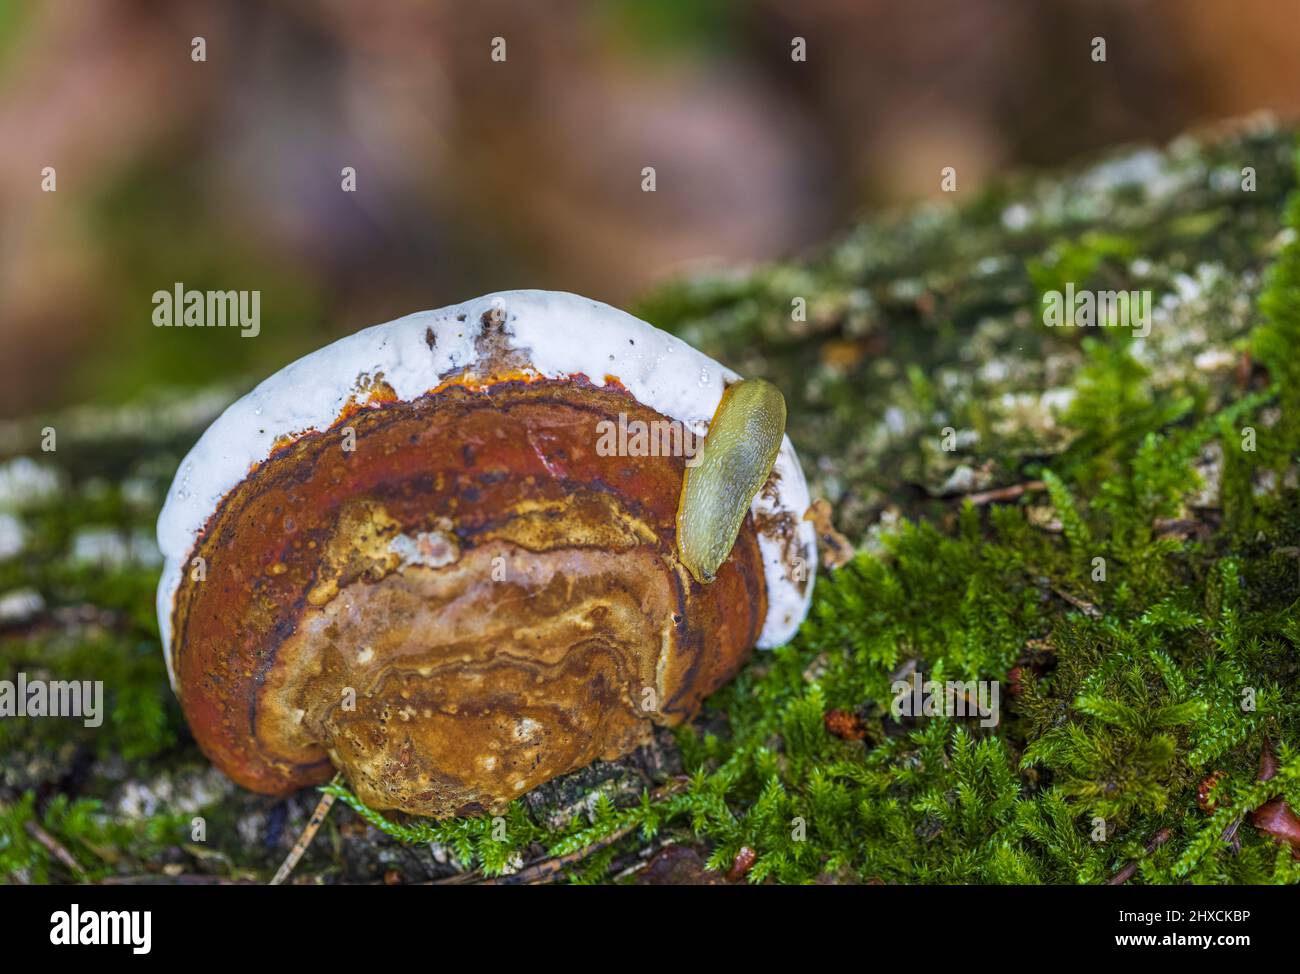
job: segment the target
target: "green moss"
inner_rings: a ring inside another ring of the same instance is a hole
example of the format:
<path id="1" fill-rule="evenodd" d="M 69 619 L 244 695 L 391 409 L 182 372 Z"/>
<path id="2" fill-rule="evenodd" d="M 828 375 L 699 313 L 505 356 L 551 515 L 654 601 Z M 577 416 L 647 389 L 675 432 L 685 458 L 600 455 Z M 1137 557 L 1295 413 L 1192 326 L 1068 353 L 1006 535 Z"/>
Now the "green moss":
<path id="1" fill-rule="evenodd" d="M 38 814 L 34 794 L 28 791 L 12 804 L 0 804 L 0 875 L 8 878 L 21 877 L 27 883 L 46 883 L 52 881 L 94 881 L 134 865 L 160 858 L 188 828 L 188 817 L 177 814 L 162 814 L 128 822 L 105 813 L 98 801 L 87 799 L 69 800 L 66 795 L 55 795 Z M 55 858 L 30 829 L 35 824 L 71 857 L 71 863 Z"/>
<path id="2" fill-rule="evenodd" d="M 1120 286 L 1127 278 L 1127 262 L 1137 255 L 1134 241 L 1124 236 L 1089 231 L 1081 235 L 1078 240 L 1065 239 L 1056 244 L 1044 258 L 1027 261 L 1028 273 L 1039 295 L 1052 291 L 1064 291 L 1068 283 L 1077 289 L 1095 287 L 1103 288 Z"/>
<path id="3" fill-rule="evenodd" d="M 18 758 L 70 747 L 135 761 L 159 756 L 188 734 L 161 663 L 153 601 L 158 575 L 150 550 L 136 552 L 156 513 L 125 501 L 120 487 L 100 481 L 85 490 L 62 489 L 24 506 L 22 518 L 26 533 L 24 556 L 0 562 L 0 593 L 16 589 L 34 590 L 58 610 L 36 624 L 11 634 L 0 633 L 0 678 L 13 680 L 20 671 L 32 678 L 99 680 L 104 688 L 102 727 L 87 728 L 81 720 L 0 720 L 0 752 L 10 756 L 9 766 L 17 766 Z M 77 537 L 87 538 L 89 531 L 102 543 L 88 552 L 77 550 Z"/>
<path id="4" fill-rule="evenodd" d="M 6 680 L 21 671 L 30 679 L 91 679 L 104 681 L 103 725 L 91 728 L 76 719 L 0 720 L 0 750 L 10 755 L 31 754 L 68 745 L 89 750 L 103 757 L 116 756 L 132 761 L 157 756 L 175 743 L 183 721 L 165 680 L 158 681 L 158 646 L 151 641 L 104 631 L 89 633 L 58 633 L 20 640 L 0 642 L 0 658 L 6 666 Z"/>

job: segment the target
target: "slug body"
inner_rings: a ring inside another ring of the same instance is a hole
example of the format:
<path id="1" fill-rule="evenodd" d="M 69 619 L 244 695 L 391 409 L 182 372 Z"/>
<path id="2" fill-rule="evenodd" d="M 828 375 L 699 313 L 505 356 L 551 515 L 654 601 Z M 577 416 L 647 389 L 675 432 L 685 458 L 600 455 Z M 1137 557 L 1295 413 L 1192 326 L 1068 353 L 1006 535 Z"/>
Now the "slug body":
<path id="1" fill-rule="evenodd" d="M 725 390 L 698 457 L 688 463 L 676 521 L 678 554 L 696 581 L 710 584 L 734 545 L 756 494 L 766 484 L 783 443 L 787 406 L 778 388 L 760 378 L 736 382 Z"/>
<path id="2" fill-rule="evenodd" d="M 169 674 L 195 738 L 210 760 L 239 784 L 261 793 L 281 794 L 328 780 L 338 769 L 367 805 L 434 817 L 495 811 L 550 778 L 645 745 L 653 727 L 680 724 L 737 671 L 754 646 L 779 646 L 799 627 L 811 596 L 815 543 L 804 479 L 783 428 L 784 406 L 770 385 L 749 383 L 684 343 L 624 313 L 572 294 L 504 292 L 366 329 L 292 363 L 225 410 L 182 462 L 157 525 L 164 565 L 157 610 Z M 698 469 L 689 470 L 691 450 L 633 449 L 650 438 L 618 431 L 673 431 L 659 443 L 694 444 L 711 422 Z"/>

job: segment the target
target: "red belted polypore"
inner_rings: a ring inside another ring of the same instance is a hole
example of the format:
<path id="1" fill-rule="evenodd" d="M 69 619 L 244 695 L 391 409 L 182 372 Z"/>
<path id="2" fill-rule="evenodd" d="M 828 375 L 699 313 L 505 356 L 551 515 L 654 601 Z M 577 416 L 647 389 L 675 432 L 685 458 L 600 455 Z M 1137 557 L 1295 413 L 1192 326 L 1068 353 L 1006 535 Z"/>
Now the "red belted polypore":
<path id="1" fill-rule="evenodd" d="M 549 778 L 629 751 L 648 740 L 652 724 L 678 725 L 736 672 L 753 646 L 776 646 L 791 637 L 807 611 L 817 558 L 804 478 L 784 428 L 784 402 L 771 386 L 749 383 L 675 337 L 603 304 L 568 294 L 524 290 L 497 294 L 362 330 L 288 365 L 227 409 L 182 462 L 157 525 L 165 566 L 158 594 L 158 614 L 169 675 L 204 754 L 240 785 L 273 795 L 324 782 L 339 769 L 367 805 L 433 816 L 494 811 Z"/>

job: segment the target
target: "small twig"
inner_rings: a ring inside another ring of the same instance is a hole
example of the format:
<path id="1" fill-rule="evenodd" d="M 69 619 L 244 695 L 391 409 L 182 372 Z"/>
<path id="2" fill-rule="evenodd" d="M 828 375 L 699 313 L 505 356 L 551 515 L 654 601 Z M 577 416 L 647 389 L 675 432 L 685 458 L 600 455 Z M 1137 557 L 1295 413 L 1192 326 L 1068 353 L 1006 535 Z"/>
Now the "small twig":
<path id="1" fill-rule="evenodd" d="M 1164 518 L 1153 521 L 1153 528 L 1157 533 L 1157 537 L 1162 540 L 1193 536 L 1201 540 L 1207 539 L 1211 533 L 1210 525 L 1195 519 Z"/>
<path id="2" fill-rule="evenodd" d="M 1234 851 L 1239 851 L 1240 843 L 1238 836 L 1238 832 L 1246 817 L 1246 812 L 1240 812 L 1234 818 L 1225 828 L 1221 834 L 1220 838 L 1222 842 L 1233 847 Z"/>
<path id="3" fill-rule="evenodd" d="M 1071 594 L 1060 587 L 1053 587 L 1052 591 L 1062 599 L 1088 617 L 1094 619 L 1102 618 L 1102 611 L 1094 604 Z"/>
<path id="4" fill-rule="evenodd" d="M 638 823 L 632 823 L 589 845 L 561 856 L 540 859 L 513 873 L 494 877 L 486 877 L 477 869 L 432 881 L 430 885 L 533 885 L 547 883 L 556 878 L 566 866 L 579 861 L 625 837 L 638 827 Z"/>
<path id="5" fill-rule="evenodd" d="M 446 877 L 430 881 L 422 885 L 469 885 L 476 884 L 482 881 L 482 874 L 480 869 L 477 868 Z"/>
<path id="6" fill-rule="evenodd" d="M 109 876 L 99 881 L 99 885 L 112 886 L 157 885 L 178 885 L 182 886 L 203 885 L 250 885 L 249 880 L 232 879 L 216 875 L 202 874 L 182 874 L 174 876 L 163 874 L 139 874 L 126 876 Z"/>
<path id="7" fill-rule="evenodd" d="M 35 839 L 57 860 L 76 875 L 80 879 L 84 880 L 86 876 L 85 870 L 64 846 L 35 821 L 30 820 L 25 823 L 26 830 Z"/>
<path id="8" fill-rule="evenodd" d="M 556 857 L 545 859 L 527 866 L 515 873 L 479 880 L 481 885 L 531 885 L 548 883 L 559 876 L 566 866 L 582 860 L 618 841 L 641 826 L 634 822 L 622 827 L 605 837 L 581 849 Z"/>
<path id="9" fill-rule="evenodd" d="M 1256 781 L 1261 782 L 1270 780 L 1276 775 L 1278 768 L 1277 761 L 1272 749 L 1270 740 L 1265 736 L 1261 750 L 1259 762 L 1259 768 Z M 1240 843 L 1237 834 L 1247 815 L 1246 810 L 1238 813 L 1221 834 L 1221 841 L 1233 845 L 1234 849 L 1239 849 Z"/>
<path id="10" fill-rule="evenodd" d="M 528 864 L 515 873 L 496 877 L 483 877 L 479 868 L 441 879 L 431 881 L 428 885 L 452 885 L 473 884 L 492 885 L 539 884 L 549 882 L 557 877 L 565 867 L 615 843 L 640 827 L 640 823 L 632 822 L 616 830 L 612 833 L 582 848 L 560 856 L 540 859 Z M 681 777 L 652 792 L 651 800 L 658 800 L 680 792 L 689 785 L 689 779 Z"/>
<path id="11" fill-rule="evenodd" d="M 645 870 L 655 854 L 673 843 L 662 844 L 657 840 L 653 840 L 630 857 L 623 857 L 615 862 L 615 868 L 631 859 L 631 864 L 615 873 L 612 879 L 616 882 L 632 877 Z"/>
<path id="12" fill-rule="evenodd" d="M 281 885 L 289 876 L 309 846 L 335 801 L 335 794 L 326 792 L 321 798 L 303 831 L 268 885 Z M 341 784 L 342 779 L 341 775 L 336 774 L 330 784 Z"/>
<path id="13" fill-rule="evenodd" d="M 1140 860 L 1134 859 L 1129 862 L 1112 877 L 1108 880 L 1107 885 L 1122 885 L 1135 874 L 1139 866 Z M 1163 828 L 1155 834 L 1146 847 L 1146 853 L 1150 854 L 1166 842 L 1172 835 L 1172 830 L 1168 828 Z"/>
<path id="14" fill-rule="evenodd" d="M 1016 499 L 1025 493 L 1046 490 L 1046 483 L 1041 480 L 1036 480 L 961 496 L 954 499 L 967 501 L 976 506 Z"/>

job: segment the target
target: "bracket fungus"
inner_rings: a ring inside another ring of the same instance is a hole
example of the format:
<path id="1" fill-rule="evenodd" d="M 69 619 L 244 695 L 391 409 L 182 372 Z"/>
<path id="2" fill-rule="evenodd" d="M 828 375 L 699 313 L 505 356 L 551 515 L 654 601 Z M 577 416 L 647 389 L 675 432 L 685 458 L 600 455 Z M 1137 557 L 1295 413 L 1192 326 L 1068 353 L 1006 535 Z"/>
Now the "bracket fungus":
<path id="1" fill-rule="evenodd" d="M 620 311 L 570 294 L 518 290 L 365 329 L 292 363 L 225 410 L 181 464 L 157 525 L 165 563 L 156 603 L 168 673 L 204 754 L 238 784 L 273 795 L 325 781 L 339 769 L 367 805 L 434 817 L 494 811 L 542 782 L 600 759 L 613 759 L 647 741 L 653 724 L 678 725 L 735 673 L 753 646 L 774 646 L 790 638 L 807 612 L 816 560 L 805 481 L 784 428 L 784 403 L 770 385 L 750 384 L 678 339 Z"/>

